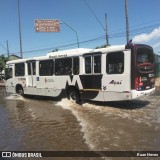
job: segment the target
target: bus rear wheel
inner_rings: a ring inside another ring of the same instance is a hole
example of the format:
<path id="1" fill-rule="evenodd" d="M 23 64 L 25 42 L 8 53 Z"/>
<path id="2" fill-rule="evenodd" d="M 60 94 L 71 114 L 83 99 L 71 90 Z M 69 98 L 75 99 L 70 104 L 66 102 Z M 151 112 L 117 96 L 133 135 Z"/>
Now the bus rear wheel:
<path id="1" fill-rule="evenodd" d="M 80 96 L 77 90 L 74 89 L 70 89 L 67 93 L 67 95 L 68 99 L 72 101 L 72 102 L 79 103 L 80 101 Z"/>
<path id="2" fill-rule="evenodd" d="M 17 91 L 16 89 L 16 93 L 22 96 L 24 96 L 24 92 L 22 86 L 18 86 Z"/>

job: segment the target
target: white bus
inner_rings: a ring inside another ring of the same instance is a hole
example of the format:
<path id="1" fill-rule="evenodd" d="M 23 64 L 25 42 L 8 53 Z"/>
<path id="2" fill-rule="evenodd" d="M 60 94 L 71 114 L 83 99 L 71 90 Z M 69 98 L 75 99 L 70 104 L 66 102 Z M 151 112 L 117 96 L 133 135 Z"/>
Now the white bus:
<path id="1" fill-rule="evenodd" d="M 98 101 L 111 101 L 132 100 L 144 95 L 148 95 L 154 93 L 155 89 L 155 79 L 153 57 L 153 49 L 149 46 L 140 44 L 136 44 L 128 43 L 127 45 L 113 46 L 107 48 L 95 49 L 82 49 L 82 48 L 63 51 L 53 52 L 49 53 L 45 56 L 9 61 L 6 64 L 5 79 L 6 77 L 6 91 L 12 93 L 17 93 L 21 95 L 33 95 L 57 97 L 62 95 L 67 97 L 72 100 L 77 102 L 81 99 L 84 99 Z"/>

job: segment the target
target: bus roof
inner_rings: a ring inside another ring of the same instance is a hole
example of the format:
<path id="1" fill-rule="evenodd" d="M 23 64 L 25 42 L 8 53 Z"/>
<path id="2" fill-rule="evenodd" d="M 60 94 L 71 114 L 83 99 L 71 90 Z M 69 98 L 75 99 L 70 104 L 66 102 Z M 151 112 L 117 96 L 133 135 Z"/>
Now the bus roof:
<path id="1" fill-rule="evenodd" d="M 116 45 L 112 46 L 109 46 L 105 48 L 94 49 L 94 52 L 100 52 L 104 53 L 105 52 L 109 52 L 118 51 L 125 50 L 125 45 Z"/>
<path id="2" fill-rule="evenodd" d="M 71 56 L 72 55 L 79 55 L 84 53 L 88 53 L 93 51 L 93 49 L 83 48 L 77 48 L 75 49 L 65 50 L 61 51 L 53 52 L 48 53 L 47 56 L 53 56 L 63 54 L 61 55 L 66 54 L 67 54 Z"/>
<path id="3" fill-rule="evenodd" d="M 115 46 L 110 46 L 105 48 L 93 49 L 83 48 L 79 48 L 67 50 L 60 51 L 47 53 L 46 56 L 42 56 L 29 58 L 21 59 L 9 61 L 5 64 L 19 63 L 24 62 L 31 60 L 42 60 L 50 58 L 60 58 L 64 57 L 77 56 L 82 55 L 87 53 L 100 52 L 104 53 L 109 52 L 124 50 L 125 49 L 125 45 L 119 45 Z"/>
<path id="4" fill-rule="evenodd" d="M 125 49 L 125 45 L 119 45 L 115 46 L 110 46 L 105 48 L 93 49 L 81 48 L 66 50 L 62 51 L 52 52 L 48 53 L 47 56 L 55 57 L 59 55 L 75 56 L 76 56 L 88 53 L 99 52 L 103 52 L 101 53 L 107 52 L 111 52 L 120 50 L 124 50 Z"/>

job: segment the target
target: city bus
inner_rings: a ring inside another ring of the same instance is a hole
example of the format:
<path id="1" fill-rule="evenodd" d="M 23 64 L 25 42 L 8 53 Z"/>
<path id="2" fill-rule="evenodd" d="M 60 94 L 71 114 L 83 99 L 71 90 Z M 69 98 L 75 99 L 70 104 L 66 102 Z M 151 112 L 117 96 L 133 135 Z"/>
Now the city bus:
<path id="1" fill-rule="evenodd" d="M 73 101 L 78 102 L 81 100 L 106 101 L 120 101 L 136 99 L 144 95 L 149 95 L 155 92 L 155 87 L 154 58 L 153 50 L 151 46 L 140 44 L 133 44 L 130 42 L 126 45 L 113 46 L 97 49 L 89 49 L 81 48 L 62 51 L 55 52 L 51 52 L 43 56 L 25 59 L 14 60 L 6 62 L 5 77 L 6 81 L 5 83 L 7 92 L 12 93 L 16 93 L 22 95 L 34 95 L 56 97 L 66 97 Z"/>

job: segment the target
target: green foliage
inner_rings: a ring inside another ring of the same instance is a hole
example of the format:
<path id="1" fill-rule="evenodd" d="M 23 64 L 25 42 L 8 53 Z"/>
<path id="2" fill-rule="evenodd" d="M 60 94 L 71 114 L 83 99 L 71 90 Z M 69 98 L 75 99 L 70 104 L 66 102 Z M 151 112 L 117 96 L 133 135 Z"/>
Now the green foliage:
<path id="1" fill-rule="evenodd" d="M 5 69 L 5 65 L 8 60 L 8 57 L 6 57 L 2 54 L 1 56 L 0 54 L 0 71 L 1 73 L 3 69 L 4 70 Z"/>
<path id="2" fill-rule="evenodd" d="M 102 46 L 98 46 L 94 49 L 105 48 L 106 48 L 106 45 L 100 45 Z"/>
<path id="3" fill-rule="evenodd" d="M 94 49 L 105 48 L 106 48 L 106 44 L 103 45 L 99 46 L 98 46 Z M 109 46 L 111 46 L 110 43 Z"/>
<path id="4" fill-rule="evenodd" d="M 54 49 L 54 50 L 51 51 L 53 52 L 58 52 L 58 49 Z"/>

